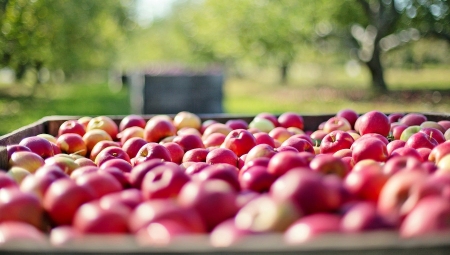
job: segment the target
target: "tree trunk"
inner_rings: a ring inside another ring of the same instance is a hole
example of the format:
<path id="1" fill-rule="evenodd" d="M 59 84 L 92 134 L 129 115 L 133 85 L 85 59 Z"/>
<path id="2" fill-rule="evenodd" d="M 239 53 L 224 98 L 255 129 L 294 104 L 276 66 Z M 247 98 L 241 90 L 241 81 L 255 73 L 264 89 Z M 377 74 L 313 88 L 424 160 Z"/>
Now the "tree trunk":
<path id="1" fill-rule="evenodd" d="M 288 73 L 289 67 L 289 63 L 286 61 L 284 61 L 281 66 L 280 69 L 281 83 L 282 85 L 286 85 L 287 83 Z"/>
<path id="2" fill-rule="evenodd" d="M 381 61 L 381 54 L 380 49 L 378 46 L 379 40 L 375 40 L 375 43 L 372 57 L 366 64 L 371 74 L 371 79 L 372 77 L 371 84 L 372 90 L 377 93 L 384 93 L 388 91 L 384 76 L 384 70 Z"/>

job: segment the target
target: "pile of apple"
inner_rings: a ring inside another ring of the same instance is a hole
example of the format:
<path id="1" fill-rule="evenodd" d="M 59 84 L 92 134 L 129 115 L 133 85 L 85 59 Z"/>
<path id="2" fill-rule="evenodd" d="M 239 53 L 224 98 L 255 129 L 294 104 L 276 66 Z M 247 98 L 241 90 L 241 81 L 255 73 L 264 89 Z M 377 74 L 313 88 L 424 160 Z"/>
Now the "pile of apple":
<path id="1" fill-rule="evenodd" d="M 165 245 L 183 237 L 195 235 L 207 236 L 212 246 L 231 246 L 250 236 L 277 233 L 282 235 L 286 244 L 300 244 L 326 233 L 358 233 L 377 230 L 396 231 L 402 239 L 450 231 L 450 140 L 450 120 L 430 121 L 422 113 L 394 114 L 387 115 L 378 111 L 371 111 L 360 115 L 350 109 L 343 109 L 314 130 L 304 130 L 304 118 L 296 112 L 286 112 L 278 116 L 268 113 L 260 113 L 249 123 L 241 119 L 233 119 L 223 123 L 212 120 L 202 121 L 198 115 L 184 111 L 173 116 L 157 115 L 147 120 L 138 115 L 128 115 L 118 124 L 107 116 L 87 117 L 65 121 L 60 127 L 57 135 L 41 134 L 25 138 L 20 143 L 7 146 L 10 168 L 0 173 L 0 243 L 25 240 L 59 246 L 82 240 L 86 235 L 131 236 L 137 245 Z"/>

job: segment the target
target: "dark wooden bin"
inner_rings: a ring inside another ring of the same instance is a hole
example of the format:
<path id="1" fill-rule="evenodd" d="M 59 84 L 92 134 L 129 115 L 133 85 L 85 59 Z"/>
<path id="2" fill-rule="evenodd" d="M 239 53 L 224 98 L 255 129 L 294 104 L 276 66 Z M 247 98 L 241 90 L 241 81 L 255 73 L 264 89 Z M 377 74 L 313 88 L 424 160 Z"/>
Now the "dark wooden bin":
<path id="1" fill-rule="evenodd" d="M 352 254 L 393 254 L 397 255 L 410 254 L 418 255 L 443 254 L 450 254 L 450 233 L 444 233 L 420 238 L 408 239 L 400 239 L 396 232 L 378 232 L 374 231 L 362 234 L 333 234 L 325 235 L 301 245 L 289 246 L 283 243 L 281 234 L 275 234 L 255 236 L 243 239 L 241 243 L 231 247 L 219 248 L 210 246 L 208 236 L 196 236 L 181 238 L 167 247 L 139 247 L 130 236 L 111 237 L 99 236 L 92 236 L 86 237 L 81 244 L 60 248 L 47 245 L 37 247 L 26 243 L 18 243 L 0 247 L 0 254 L 304 254 L 325 254 L 329 255 Z M 48 116 L 6 135 L 0 137 L 0 169 L 6 170 L 8 167 L 6 146 L 17 143 L 23 138 L 43 133 L 56 135 L 59 127 L 66 119 L 78 119 L 80 116 Z M 221 122 L 225 122 L 230 119 L 240 118 L 250 122 L 254 116 L 246 115 L 211 114 L 200 114 L 202 120 L 213 119 Z M 305 122 L 305 130 L 315 130 L 320 123 L 330 118 L 332 114 L 322 115 L 303 115 Z M 426 113 L 427 119 L 436 121 L 445 119 L 450 120 L 450 115 L 433 113 Z M 118 123 L 125 116 L 110 116 Z M 154 115 L 143 115 L 147 120 Z"/>

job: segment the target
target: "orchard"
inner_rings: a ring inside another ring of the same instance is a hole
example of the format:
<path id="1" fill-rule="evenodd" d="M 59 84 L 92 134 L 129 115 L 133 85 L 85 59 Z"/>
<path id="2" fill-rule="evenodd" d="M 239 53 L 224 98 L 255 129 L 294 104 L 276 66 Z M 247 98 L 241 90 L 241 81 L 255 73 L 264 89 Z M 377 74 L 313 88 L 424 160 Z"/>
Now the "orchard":
<path id="1" fill-rule="evenodd" d="M 376 231 L 388 231 L 405 240 L 450 232 L 450 129 L 450 120 L 431 121 L 422 113 L 398 113 L 386 114 L 375 110 L 360 114 L 351 109 L 343 109 L 312 130 L 306 130 L 303 116 L 294 112 L 286 112 L 279 115 L 260 113 L 250 121 L 234 118 L 222 123 L 212 119 L 203 119 L 198 115 L 184 111 L 173 116 L 156 114 L 147 119 L 139 115 L 127 115 L 118 122 L 107 116 L 85 117 L 64 121 L 54 135 L 44 133 L 26 137 L 16 144 L 7 145 L 8 168 L 0 172 L 0 243 L 4 245 L 18 240 L 59 247 L 76 243 L 91 235 L 108 236 L 128 236 L 137 246 L 155 246 L 168 245 L 183 237 L 204 236 L 213 247 L 230 247 L 248 238 L 264 235 L 279 235 L 286 246 L 304 244 L 326 234 L 348 235 Z"/>

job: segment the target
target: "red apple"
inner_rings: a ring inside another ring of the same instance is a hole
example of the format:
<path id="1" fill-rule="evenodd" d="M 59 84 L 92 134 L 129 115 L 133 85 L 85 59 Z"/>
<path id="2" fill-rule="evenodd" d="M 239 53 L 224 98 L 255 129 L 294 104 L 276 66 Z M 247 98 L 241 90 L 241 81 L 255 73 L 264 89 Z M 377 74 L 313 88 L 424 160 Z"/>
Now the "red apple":
<path id="1" fill-rule="evenodd" d="M 143 162 L 148 161 L 154 159 L 162 159 L 160 160 L 171 162 L 172 160 L 170 153 L 167 149 L 167 148 L 160 144 L 152 142 L 149 142 L 140 148 L 135 158 L 136 159 L 135 164 L 136 165 L 140 164 Z"/>
<path id="2" fill-rule="evenodd" d="M 121 132 L 130 127 L 136 127 L 145 128 L 146 124 L 146 123 L 145 119 L 142 116 L 138 115 L 132 114 L 126 116 L 120 121 L 119 126 L 119 131 Z"/>
<path id="3" fill-rule="evenodd" d="M 450 120 L 439 120 L 437 123 L 444 128 L 445 131 L 444 132 L 450 128 Z"/>
<path id="4" fill-rule="evenodd" d="M 105 195 L 108 194 L 120 191 L 123 189 L 122 184 L 115 178 L 110 174 L 99 171 L 95 172 L 84 174 L 80 176 L 75 179 L 77 185 L 85 188 L 91 190 L 95 198 L 100 198 Z"/>
<path id="5" fill-rule="evenodd" d="M 286 231 L 283 236 L 284 241 L 288 244 L 301 244 L 311 240 L 321 235 L 326 234 L 333 233 L 337 233 L 341 232 L 340 228 L 341 222 L 341 218 L 339 215 L 330 213 L 317 213 L 312 215 L 308 215 L 299 219 L 290 225 Z"/>
<path id="6" fill-rule="evenodd" d="M 352 129 L 352 127 L 351 125 L 346 118 L 342 117 L 334 116 L 336 117 L 332 117 L 325 122 L 323 127 L 323 131 L 327 133 L 337 130 L 347 131 Z"/>
<path id="7" fill-rule="evenodd" d="M 205 139 L 210 135 L 216 133 L 220 133 L 225 135 L 226 137 L 232 130 L 232 129 L 226 125 L 222 123 L 216 123 L 213 123 L 207 127 L 206 128 L 202 134 L 203 134 L 203 139 Z"/>
<path id="8" fill-rule="evenodd" d="M 367 159 L 371 159 L 382 162 L 386 161 L 388 157 L 387 149 L 386 144 L 379 139 L 371 137 L 360 140 L 356 140 L 351 146 L 352 152 L 352 158 L 356 163 L 362 160 Z"/>
<path id="9" fill-rule="evenodd" d="M 76 154 L 81 156 L 85 156 L 87 153 L 87 147 L 83 139 L 79 134 L 73 133 L 66 133 L 68 134 L 63 134 L 57 138 L 57 142 L 56 143 L 57 145 L 60 149 L 62 153 L 71 154 Z"/>
<path id="10" fill-rule="evenodd" d="M 248 230 L 241 229 L 236 226 L 234 219 L 228 219 L 217 225 L 211 232 L 209 236 L 210 242 L 212 246 L 217 247 L 227 247 L 237 245 L 241 243 L 246 241 L 246 238 L 253 236 L 258 233 Z"/>
<path id="11" fill-rule="evenodd" d="M 138 205 L 144 201 L 144 199 L 141 191 L 135 188 L 129 188 L 121 191 L 108 194 L 107 194 L 103 196 L 99 199 L 99 203 L 102 208 L 108 209 L 117 206 L 117 205 L 124 206 L 128 207 L 130 210 L 134 210 Z"/>
<path id="12" fill-rule="evenodd" d="M 262 113 L 258 113 L 255 117 L 256 118 L 261 118 L 266 119 L 272 122 L 274 126 L 274 127 L 278 127 L 280 125 L 278 121 L 278 119 L 274 114 L 266 112 L 260 112 Z"/>
<path id="13" fill-rule="evenodd" d="M 124 143 L 122 145 L 122 149 L 129 155 L 130 159 L 136 157 L 136 156 L 138 152 L 147 142 L 142 138 L 136 137 L 134 137 L 129 139 Z"/>
<path id="14" fill-rule="evenodd" d="M 424 122 L 427 121 L 427 117 L 424 115 L 420 113 L 409 113 L 405 115 L 398 121 L 401 123 L 411 126 L 417 125 L 418 126 Z"/>
<path id="15" fill-rule="evenodd" d="M 123 172 L 131 172 L 132 166 L 130 162 L 124 159 L 120 158 L 115 158 L 108 160 L 103 163 L 99 166 L 101 168 L 99 169 L 104 169 L 113 167 L 118 169 L 122 171 Z"/>
<path id="16" fill-rule="evenodd" d="M 67 178 L 60 178 L 52 183 L 47 190 L 45 194 L 43 202 L 43 206 L 46 211 L 47 212 L 52 223 L 58 225 L 67 225 L 71 224 L 74 215 L 79 206 L 85 203 L 94 199 L 94 195 L 90 189 L 77 185 L 74 180 Z"/>
<path id="17" fill-rule="evenodd" d="M 227 219 L 234 217 L 238 210 L 236 203 L 237 193 L 233 187 L 228 182 L 217 179 L 213 179 L 200 182 L 189 182 L 183 186 L 177 200 L 181 207 L 195 209 L 204 221 L 207 229 L 209 232 L 220 223 Z M 213 211 L 216 213 L 211 213 Z"/>
<path id="18" fill-rule="evenodd" d="M 272 146 L 265 144 L 259 144 L 255 146 L 247 153 L 246 159 L 245 157 L 245 162 L 248 162 L 257 158 L 262 157 L 272 158 L 277 152 Z"/>
<path id="19" fill-rule="evenodd" d="M 450 142 L 445 142 L 443 143 L 438 145 L 434 147 L 431 151 L 428 159 L 433 162 L 437 164 L 444 156 L 450 153 Z"/>
<path id="20" fill-rule="evenodd" d="M 389 118 L 390 123 L 398 122 L 404 115 L 404 113 L 392 113 L 388 115 L 388 120 Z"/>
<path id="21" fill-rule="evenodd" d="M 206 162 L 206 158 L 210 151 L 209 149 L 203 148 L 195 148 L 185 152 L 182 159 L 182 162 Z"/>
<path id="22" fill-rule="evenodd" d="M 128 224 L 127 224 L 130 211 L 127 207 L 118 205 L 114 207 L 107 209 L 101 207 L 98 201 L 93 201 L 84 204 L 79 207 L 74 216 L 73 221 L 73 225 L 75 229 L 82 233 L 97 234 L 121 234 L 128 233 Z"/>
<path id="23" fill-rule="evenodd" d="M 131 138 L 136 137 L 142 138 L 143 140 L 144 134 L 144 129 L 140 127 L 134 126 L 135 127 L 130 127 L 124 130 L 117 134 L 117 139 L 119 139 L 121 144 L 123 145 L 125 142 Z"/>
<path id="24" fill-rule="evenodd" d="M 92 118 L 89 122 L 87 126 L 86 131 L 95 130 L 93 129 L 98 129 L 106 131 L 113 140 L 115 140 L 119 131 L 118 125 L 114 122 L 114 120 L 107 116 L 99 116 Z"/>
<path id="25" fill-rule="evenodd" d="M 405 146 L 406 142 L 401 140 L 396 140 L 389 142 L 389 143 L 386 148 L 387 148 L 387 152 L 389 155 L 393 154 L 391 153 L 397 149 L 402 148 Z"/>
<path id="26" fill-rule="evenodd" d="M 388 118 L 384 113 L 377 111 L 371 111 L 364 114 L 359 117 L 359 123 L 358 130 L 361 135 L 363 135 L 369 133 L 376 133 L 386 137 L 389 135 L 390 129 L 390 123 Z"/>
<path id="27" fill-rule="evenodd" d="M 294 112 L 283 112 L 278 118 L 279 125 L 286 128 L 292 127 L 296 127 L 302 130 L 303 130 L 304 126 L 304 121 L 302 116 Z"/>
<path id="28" fill-rule="evenodd" d="M 0 189 L 0 223 L 11 221 L 15 221 L 27 223 L 32 225 L 37 228 L 43 228 L 43 219 L 44 211 L 38 198 L 35 194 L 25 192 L 15 187 L 9 187 Z"/>
<path id="29" fill-rule="evenodd" d="M 334 153 L 342 149 L 349 149 L 353 143 L 354 141 L 353 137 L 348 133 L 340 130 L 336 130 L 329 133 L 321 140 L 320 147 L 320 153 L 324 154 L 329 153 Z"/>
<path id="30" fill-rule="evenodd" d="M 439 130 L 435 128 L 429 127 L 422 127 L 420 131 L 418 131 L 426 134 L 430 137 L 435 139 L 438 143 L 439 144 L 445 142 L 446 140 L 443 133 Z"/>
<path id="31" fill-rule="evenodd" d="M 169 142 L 162 144 L 169 152 L 173 163 L 181 164 L 183 159 L 184 153 L 184 151 L 182 147 L 178 144 L 174 142 Z"/>
<path id="32" fill-rule="evenodd" d="M 123 149 L 119 147 L 112 146 L 104 149 L 97 155 L 95 159 L 95 163 L 99 166 L 100 166 L 106 162 L 113 159 L 121 159 L 130 162 L 130 159 L 128 155 Z"/>
<path id="33" fill-rule="evenodd" d="M 20 145 L 27 147 L 33 152 L 45 159 L 54 155 L 53 148 L 50 142 L 47 140 L 41 137 L 37 136 L 30 136 L 32 137 L 27 137 L 23 139 L 19 142 L 19 146 Z"/>
<path id="34" fill-rule="evenodd" d="M 209 180 L 217 179 L 225 181 L 237 191 L 239 191 L 240 187 L 238 177 L 239 169 L 236 167 L 229 164 L 223 163 L 216 163 L 218 164 L 211 165 L 203 169 L 197 174 L 193 176 L 194 180 L 203 182 Z"/>
<path id="35" fill-rule="evenodd" d="M 83 237 L 82 233 L 81 233 L 72 226 L 66 225 L 61 225 L 63 226 L 58 226 L 51 229 L 49 235 L 49 240 L 51 245 L 57 247 L 65 247 L 69 245 L 81 245 L 82 242 L 83 244 Z"/>
<path id="36" fill-rule="evenodd" d="M 91 154 L 91 152 L 96 144 L 100 142 L 101 141 L 113 141 L 112 137 L 105 131 L 101 129 L 95 129 L 87 131 L 83 137 L 83 139 L 87 147 L 88 153 L 89 154 Z M 91 158 L 93 161 L 95 158 L 94 159 Z"/>
<path id="37" fill-rule="evenodd" d="M 287 152 L 280 152 L 273 156 L 270 160 L 268 166 L 268 172 L 275 175 L 276 176 L 280 176 L 289 171 L 289 170 L 294 168 L 301 167 L 309 168 L 309 162 L 307 158 L 301 157 L 298 153 L 289 151 L 285 151 Z"/>
<path id="38" fill-rule="evenodd" d="M 350 124 L 352 128 L 354 127 L 355 123 L 359 116 L 359 115 L 355 110 L 346 108 L 348 109 L 343 109 L 337 112 L 336 116 L 338 117 L 342 117 L 346 119 Z"/>
<path id="39" fill-rule="evenodd" d="M 226 137 L 221 147 L 226 148 L 231 150 L 239 157 L 243 155 L 248 153 L 256 144 L 256 140 L 254 136 L 249 131 L 242 129 L 238 129 L 236 130 L 232 130 Z"/>
<path id="40" fill-rule="evenodd" d="M 236 167 L 237 165 L 238 158 L 237 156 L 232 150 L 224 148 L 215 148 L 208 152 L 205 161 L 206 163 L 211 164 L 226 163 Z"/>
<path id="41" fill-rule="evenodd" d="M 409 137 L 406 142 L 405 147 L 408 147 L 416 149 L 423 147 L 432 149 L 438 145 L 438 143 L 434 138 L 427 134 L 422 132 L 417 132 Z"/>
<path id="42" fill-rule="evenodd" d="M 239 175 L 239 182 L 242 190 L 249 190 L 254 191 L 260 193 L 268 192 L 271 186 L 277 177 L 274 175 L 269 173 L 266 166 L 260 166 L 256 165 L 252 167 L 249 167 Z"/>
<path id="43" fill-rule="evenodd" d="M 344 162 L 339 158 L 332 156 L 334 155 L 328 154 L 323 154 L 317 156 L 312 159 L 309 165 L 310 168 L 314 171 L 324 174 L 333 174 L 340 177 L 340 178 L 344 178 L 349 172 L 350 170 Z"/>
<path id="44" fill-rule="evenodd" d="M 165 118 L 157 117 L 156 116 L 149 119 L 149 120 L 146 125 L 144 131 L 144 139 L 148 142 L 159 142 L 163 139 L 167 137 L 174 136 L 176 135 L 176 128 L 172 121 L 169 120 Z"/>
<path id="45" fill-rule="evenodd" d="M 404 156 L 400 155 L 389 159 L 383 166 L 383 171 L 386 175 L 390 176 L 398 172 L 406 170 L 414 170 L 421 167 L 421 161 L 415 157 L 411 156 Z"/>
<path id="46" fill-rule="evenodd" d="M 145 199 L 173 198 L 177 197 L 181 189 L 186 183 L 190 181 L 190 177 L 177 165 L 169 162 L 166 162 L 161 165 L 155 167 L 144 176 L 141 187 L 142 193 Z"/>
<path id="47" fill-rule="evenodd" d="M 341 220 L 341 231 L 348 233 L 358 233 L 368 231 L 387 229 L 391 229 L 395 226 L 385 220 L 383 216 L 378 213 L 376 203 L 371 201 L 363 201 L 355 201 L 345 212 Z"/>
<path id="48" fill-rule="evenodd" d="M 133 167 L 130 173 L 129 180 L 130 183 L 132 187 L 139 189 L 141 188 L 142 181 L 145 175 L 155 167 L 160 165 L 164 163 L 165 161 L 161 159 L 157 158 L 153 158 L 155 159 L 150 159 L 141 163 L 136 166 Z"/>
<path id="49" fill-rule="evenodd" d="M 189 166 L 185 169 L 185 173 L 191 176 L 198 173 L 204 169 L 205 168 L 211 165 L 205 162 L 193 162 L 193 164 Z"/>
<path id="50" fill-rule="evenodd" d="M 292 131 L 291 133 L 287 128 L 277 126 L 268 133 L 274 140 L 276 140 L 281 143 L 293 135 Z"/>
<path id="51" fill-rule="evenodd" d="M 67 120 L 60 125 L 58 131 L 58 136 L 61 136 L 62 134 L 71 133 L 75 133 L 81 136 L 83 136 L 86 132 L 85 126 L 76 120 Z"/>
<path id="52" fill-rule="evenodd" d="M 185 153 L 190 150 L 197 148 L 201 148 L 204 149 L 205 147 L 203 143 L 202 138 L 196 135 L 190 134 L 185 134 L 187 135 L 182 135 L 174 137 L 173 142 L 174 142 L 180 145 L 183 149 Z"/>
<path id="53" fill-rule="evenodd" d="M 297 152 L 302 152 L 304 151 L 312 153 L 315 153 L 312 142 L 311 142 L 306 139 L 294 136 L 291 136 L 291 137 L 284 141 L 280 146 L 289 146 L 293 147 L 299 151 Z"/>
<path id="54" fill-rule="evenodd" d="M 93 162 L 94 160 L 95 162 L 96 158 L 100 152 L 109 147 L 116 147 L 120 148 L 120 146 L 118 142 L 108 140 L 104 140 L 96 143 L 94 147 L 90 150 L 89 157 Z"/>
<path id="55" fill-rule="evenodd" d="M 400 140 L 403 132 L 409 127 L 405 124 L 398 124 L 394 126 L 391 126 L 391 132 L 394 139 L 395 140 Z"/>
<path id="56" fill-rule="evenodd" d="M 226 137 L 227 136 L 221 133 L 213 133 L 206 137 L 203 137 L 202 139 L 204 144 L 206 148 L 215 147 L 220 147 L 220 146 L 224 141 Z"/>
<path id="57" fill-rule="evenodd" d="M 362 160 L 364 161 L 357 162 L 350 173 L 348 173 L 344 180 L 344 185 L 346 189 L 352 195 L 360 199 L 376 202 L 382 189 L 389 177 L 383 173 L 380 163 L 373 160 Z"/>
<path id="58" fill-rule="evenodd" d="M 46 235 L 42 232 L 32 225 L 28 224 L 24 222 L 14 221 L 9 221 L 7 222 L 0 223 L 0 246 L 5 247 L 6 250 L 9 245 L 12 247 L 23 247 L 28 246 L 35 247 L 34 249 L 44 248 L 48 246 Z"/>
<path id="59" fill-rule="evenodd" d="M 248 129 L 248 124 L 245 120 L 241 119 L 230 119 L 225 122 L 225 126 L 226 125 L 232 129 Z"/>
<path id="60" fill-rule="evenodd" d="M 15 167 L 20 167 L 25 169 L 31 173 L 33 173 L 39 168 L 45 164 L 45 162 L 43 158 L 37 154 L 33 152 L 29 151 L 17 151 L 12 154 L 10 158 L 8 163 L 10 168 Z"/>

